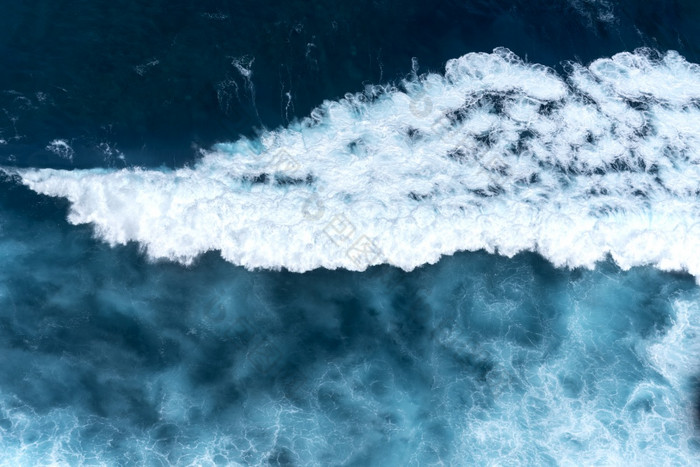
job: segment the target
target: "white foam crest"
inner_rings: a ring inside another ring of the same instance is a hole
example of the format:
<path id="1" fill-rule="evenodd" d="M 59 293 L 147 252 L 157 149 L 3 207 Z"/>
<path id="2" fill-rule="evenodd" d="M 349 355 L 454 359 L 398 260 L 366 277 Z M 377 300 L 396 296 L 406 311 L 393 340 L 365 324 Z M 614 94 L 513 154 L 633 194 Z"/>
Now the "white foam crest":
<path id="1" fill-rule="evenodd" d="M 592 266 L 610 254 L 623 269 L 648 263 L 666 270 L 684 270 L 700 277 L 700 153 L 700 107 L 700 70 L 672 51 L 657 59 L 646 49 L 595 61 L 588 67 L 573 64 L 566 78 L 543 66 L 525 63 L 504 48 L 490 53 L 471 53 L 447 63 L 445 76 L 429 74 L 397 86 L 375 86 L 337 101 L 326 101 L 302 121 L 249 139 L 218 145 L 194 166 L 171 171 L 134 169 L 65 171 L 44 169 L 19 170 L 23 183 L 39 193 L 67 198 L 71 202 L 70 223 L 93 223 L 99 236 L 112 245 L 137 240 L 152 258 L 167 258 L 188 264 L 206 250 L 220 250 L 224 259 L 249 268 L 284 268 L 301 272 L 320 267 L 359 270 L 384 262 L 409 270 L 460 250 L 484 250 L 512 255 L 524 250 L 538 251 L 558 266 Z"/>
<path id="2" fill-rule="evenodd" d="M 675 51 L 669 52 L 658 61 L 653 60 L 650 52 L 640 51 L 636 53 L 621 53 L 610 59 L 599 59 L 592 63 L 589 68 L 592 74 L 601 81 L 614 89 L 618 95 L 629 98 L 638 99 L 651 97 L 674 104 L 686 104 L 689 100 L 700 98 L 700 67 L 696 64 L 689 63 Z"/>

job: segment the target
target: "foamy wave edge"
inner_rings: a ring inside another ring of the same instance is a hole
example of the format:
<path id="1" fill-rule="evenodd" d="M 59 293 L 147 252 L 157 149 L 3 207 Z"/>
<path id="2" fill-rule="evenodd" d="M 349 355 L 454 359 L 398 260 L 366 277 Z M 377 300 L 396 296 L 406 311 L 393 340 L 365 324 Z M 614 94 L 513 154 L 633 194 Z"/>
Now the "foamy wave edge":
<path id="1" fill-rule="evenodd" d="M 97 236 L 112 245 L 139 242 L 150 258 L 191 264 L 204 251 L 219 250 L 226 261 L 249 268 L 288 269 L 299 273 L 321 267 L 360 270 L 383 262 L 409 270 L 461 250 L 484 250 L 510 256 L 522 251 L 536 251 L 558 266 L 590 268 L 609 254 L 623 270 L 641 264 L 700 276 L 700 156 L 700 68 L 672 51 L 662 54 L 646 49 L 599 59 L 587 66 L 566 62 L 563 76 L 544 66 L 527 63 L 502 47 L 491 53 L 471 53 L 447 62 L 445 74 L 415 75 L 395 85 L 373 86 L 337 101 L 326 101 L 306 118 L 281 129 L 263 132 L 258 138 L 217 145 L 194 166 L 171 170 L 86 170 L 16 169 L 22 183 L 40 194 L 66 198 L 71 202 L 70 224 L 93 223 Z"/>

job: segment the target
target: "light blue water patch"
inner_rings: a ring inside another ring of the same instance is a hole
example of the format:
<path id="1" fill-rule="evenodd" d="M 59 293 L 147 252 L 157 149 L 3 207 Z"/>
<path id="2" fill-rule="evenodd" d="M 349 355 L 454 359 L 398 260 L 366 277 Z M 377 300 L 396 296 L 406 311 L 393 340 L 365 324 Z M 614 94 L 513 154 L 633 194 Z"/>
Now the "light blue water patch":
<path id="1" fill-rule="evenodd" d="M 0 195 L 0 347 L 0 449 L 7 464 L 63 463 L 249 465 L 419 465 L 599 463 L 690 464 L 700 460 L 693 408 L 697 397 L 693 384 L 700 369 L 698 289 L 692 278 L 639 267 L 623 273 L 608 261 L 594 270 L 560 270 L 533 253 L 509 259 L 480 252 L 459 254 L 407 273 L 389 266 L 372 267 L 364 273 L 319 270 L 306 274 L 243 270 L 208 253 L 192 266 L 147 263 L 135 245 L 111 248 L 91 238 L 91 228 L 65 224 L 65 202 L 40 197 L 6 180 Z"/>

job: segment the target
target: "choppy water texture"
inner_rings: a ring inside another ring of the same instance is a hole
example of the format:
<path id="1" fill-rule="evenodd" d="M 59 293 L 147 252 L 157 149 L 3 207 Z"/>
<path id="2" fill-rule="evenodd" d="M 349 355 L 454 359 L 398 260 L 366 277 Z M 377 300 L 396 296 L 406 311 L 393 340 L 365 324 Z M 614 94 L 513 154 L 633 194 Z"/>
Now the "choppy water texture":
<path id="1" fill-rule="evenodd" d="M 14 2 L 0 18 L 0 299 L 0 463 L 6 465 L 62 464 L 151 465 L 690 465 L 700 463 L 700 305 L 698 242 L 700 55 L 696 2 L 625 2 L 574 0 L 553 2 L 368 2 L 262 5 L 258 2 Z"/>
<path id="2" fill-rule="evenodd" d="M 508 259 L 483 253 L 461 254 L 409 273 L 384 265 L 362 273 L 320 270 L 305 274 L 244 271 L 209 254 L 189 270 L 173 264 L 148 264 L 135 247 L 110 248 L 90 238 L 89 228 L 61 226 L 62 207 L 19 188 L 9 188 L 12 201 L 2 200 L 6 219 L 0 245 L 3 258 L 2 285 L 2 450 L 5 461 L 119 462 L 188 463 L 409 465 L 483 463 L 519 464 L 588 463 L 686 464 L 697 460 L 698 440 L 695 432 L 693 378 L 700 358 L 698 292 L 693 279 L 640 267 L 624 273 L 607 262 L 594 270 L 557 270 L 531 253 Z M 12 206 L 19 197 L 37 207 L 32 220 Z"/>

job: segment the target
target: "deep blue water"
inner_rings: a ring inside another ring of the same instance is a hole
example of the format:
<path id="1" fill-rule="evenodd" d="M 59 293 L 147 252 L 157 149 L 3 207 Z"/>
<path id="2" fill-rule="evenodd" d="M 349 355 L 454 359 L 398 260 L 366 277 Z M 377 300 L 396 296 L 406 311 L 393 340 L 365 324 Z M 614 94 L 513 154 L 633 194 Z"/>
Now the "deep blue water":
<path id="1" fill-rule="evenodd" d="M 546 465 L 567 464 L 686 465 L 700 462 L 700 290 L 692 274 L 649 265 L 622 269 L 611 256 L 591 268 L 558 266 L 532 251 L 509 257 L 482 250 L 462 251 L 409 271 L 385 263 L 360 271 L 319 267 L 303 273 L 291 272 L 290 259 L 278 268 L 249 270 L 211 250 L 189 264 L 149 257 L 137 235 L 110 246 L 96 207 L 94 225 L 66 221 L 73 205 L 90 211 L 113 186 L 54 198 L 32 192 L 20 175 L 1 174 L 0 189 L 0 464 L 173 465 Z M 245 136 L 253 141 L 267 130 L 291 127 L 325 101 L 336 101 L 371 84 L 395 83 L 418 72 L 443 72 L 446 60 L 505 46 L 528 63 L 540 63 L 567 77 L 571 67 L 645 46 L 659 56 L 673 49 L 689 63 L 700 63 L 700 6 L 693 1 L 605 1 L 283 2 L 37 1 L 4 4 L 0 22 L 0 164 L 5 168 L 99 169 L 108 174 L 119 168 L 190 167 L 203 157 L 198 151 Z M 138 211 L 154 208 L 132 180 L 119 184 Z M 700 144 L 688 137 L 683 154 L 687 161 L 700 154 Z M 692 124 L 698 101 L 681 105 Z M 698 197 L 689 168 L 687 197 Z M 635 107 L 672 105 L 649 98 Z M 124 213 L 122 205 L 108 203 L 107 213 Z M 266 180 L 247 180 L 249 192 Z M 153 181 L 154 192 L 170 189 Z"/>
<path id="2" fill-rule="evenodd" d="M 6 2 L 0 22 L 0 47 L 3 72 L 0 76 L 0 136 L 9 142 L 0 151 L 2 163 L 24 166 L 86 167 L 123 164 L 113 154 L 124 152 L 126 165 L 179 166 L 194 159 L 192 144 L 208 147 L 216 141 L 229 141 L 239 134 L 253 134 L 258 127 L 272 128 L 306 115 L 323 100 L 362 90 L 364 84 L 382 84 L 410 74 L 412 57 L 418 58 L 421 72 L 442 70 L 446 61 L 466 53 L 504 47 L 533 62 L 555 67 L 565 60 L 588 61 L 644 46 L 677 51 L 694 63 L 700 60 L 700 33 L 696 25 L 698 10 L 696 2 L 665 0 L 609 2 L 595 0 L 517 1 L 418 1 L 286 2 L 281 3 L 211 0 L 196 2 L 149 1 L 38 1 Z M 72 165 L 43 148 L 53 139 L 68 139 L 76 152 Z M 251 63 L 253 96 L 232 61 Z"/>

